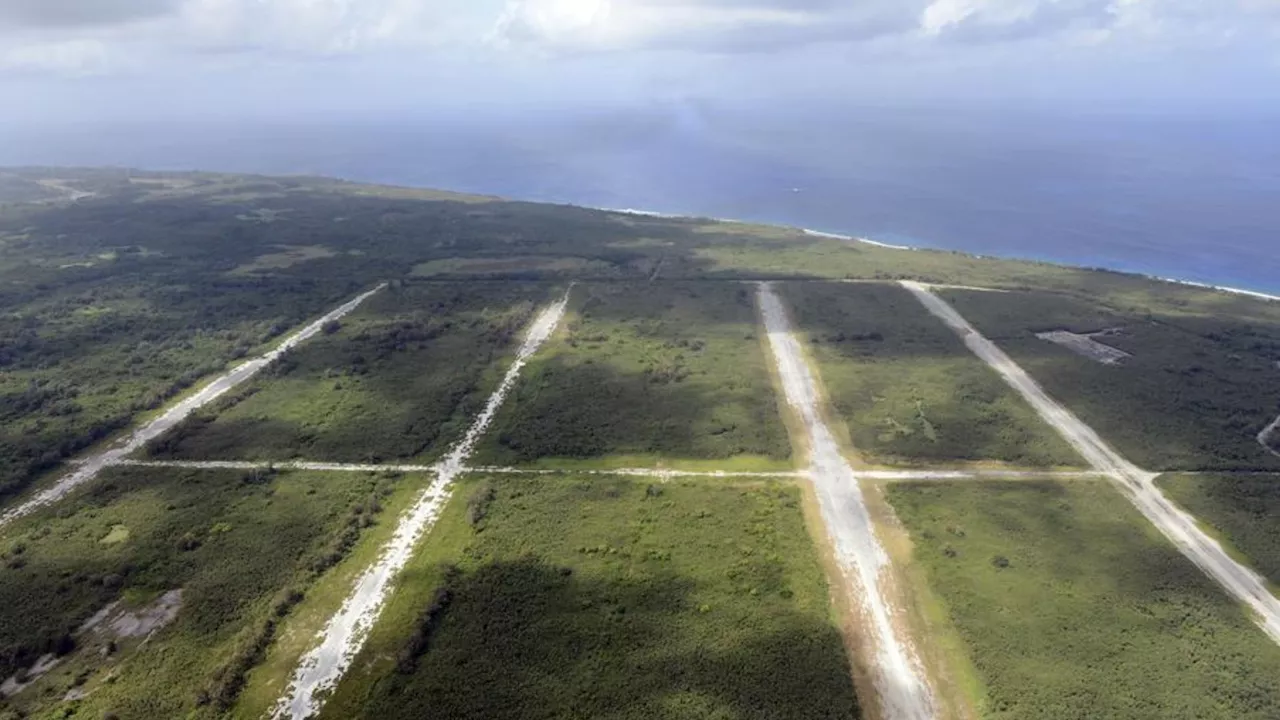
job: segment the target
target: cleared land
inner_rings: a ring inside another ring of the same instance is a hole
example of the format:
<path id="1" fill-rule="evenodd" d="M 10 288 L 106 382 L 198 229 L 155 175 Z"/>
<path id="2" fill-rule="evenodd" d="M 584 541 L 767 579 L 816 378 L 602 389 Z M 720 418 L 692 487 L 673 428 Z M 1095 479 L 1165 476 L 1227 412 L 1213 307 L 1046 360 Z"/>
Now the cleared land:
<path id="1" fill-rule="evenodd" d="M 1280 474 L 1198 474 L 1194 475 L 1169 475 L 1158 479 L 1158 485 L 1169 497 L 1216 531 L 1230 546 L 1244 555 L 1250 564 L 1266 577 L 1274 586 L 1280 586 Z"/>
<path id="2" fill-rule="evenodd" d="M 679 283 L 586 284 L 577 286 L 564 329 L 530 365 L 526 377 L 496 419 L 492 433 L 479 445 L 477 464 L 512 465 L 545 462 L 632 466 L 705 464 L 717 468 L 790 469 L 790 445 L 778 409 L 756 323 L 752 287 L 737 283 Z"/>
<path id="3" fill-rule="evenodd" d="M 0 676 L 22 675 L 47 652 L 60 659 L 53 668 L 24 690 L 0 702 L 0 718 L 40 711 L 42 717 L 201 718 L 220 717 L 236 698 L 245 672 L 273 639 L 275 628 L 316 581 L 378 521 L 382 503 L 397 490 L 396 480 L 369 474 L 316 474 L 113 468 L 65 507 L 40 511 L 8 526 L 0 543 L 5 561 L 0 577 Z M 93 630 L 80 627 L 104 609 Z M 165 611 L 166 593 L 177 609 Z"/>
<path id="4" fill-rule="evenodd" d="M 1272 335 L 1280 334 L 1280 317 L 1272 325 L 1265 316 L 1243 320 L 1221 317 L 1211 323 L 1200 316 L 1155 305 L 1142 314 L 1130 314 L 1072 297 L 1042 293 L 993 294 L 943 289 L 939 294 L 1012 357 L 1052 395 L 1098 431 L 1135 463 L 1154 470 L 1245 470 L 1280 468 L 1280 459 L 1263 450 L 1256 435 L 1274 419 L 1280 403 L 1280 344 L 1273 345 Z M 1115 365 L 1104 365 L 1034 336 L 1039 332 L 1062 330 L 1084 334 L 1119 326 L 1125 330 L 1107 337 L 1107 343 L 1132 356 Z"/>
<path id="5" fill-rule="evenodd" d="M 869 463 L 914 465 L 978 461 L 999 461 L 1028 466 L 1079 465 L 1082 460 L 1031 408 L 902 287 L 895 284 L 790 282 L 781 288 L 799 328 L 808 341 L 808 352 L 817 364 L 832 407 L 848 429 L 852 444 Z"/>
<path id="6" fill-rule="evenodd" d="M 1280 648 L 1259 631 L 1245 611 L 1181 555 L 1101 479 L 1064 482 L 1041 481 L 893 484 L 885 491 L 915 543 L 914 558 L 923 568 L 932 592 L 943 601 L 978 676 L 971 685 L 982 716 L 1013 720 L 1182 719 L 1263 720 L 1273 718 L 1280 703 Z"/>
<path id="7" fill-rule="evenodd" d="M 501 377 L 501 361 L 509 358 L 537 304 L 551 297 L 554 288 L 536 283 L 402 283 L 371 299 L 361 310 L 281 359 L 261 377 L 149 445 L 151 457 L 170 459 L 251 459 L 284 461 L 296 458 L 330 462 L 434 461 L 460 437 Z"/>
<path id="8" fill-rule="evenodd" d="M 832 621 L 822 569 L 803 526 L 800 490 L 788 484 L 732 485 L 677 482 L 655 485 L 634 478 L 474 479 L 464 483 L 420 555 L 431 560 L 410 570 L 398 592 L 419 602 L 394 604 L 322 715 L 334 718 L 547 718 L 857 718 L 858 712 L 842 641 Z M 457 546 L 456 552 L 439 552 L 437 541 Z"/>

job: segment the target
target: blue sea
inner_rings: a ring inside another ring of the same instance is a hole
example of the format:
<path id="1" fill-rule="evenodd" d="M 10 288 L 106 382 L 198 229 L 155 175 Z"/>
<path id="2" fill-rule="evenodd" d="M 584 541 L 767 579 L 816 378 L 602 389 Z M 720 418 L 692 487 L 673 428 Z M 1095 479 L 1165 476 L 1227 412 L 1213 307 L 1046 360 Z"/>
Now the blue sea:
<path id="1" fill-rule="evenodd" d="M 393 122 L 359 119 L 311 118 L 300 121 L 215 120 L 49 126 L 34 128 L 0 127 L 0 165 L 54 164 L 312 174 L 494 194 L 520 199 L 763 221 L 860 236 L 884 242 L 1117 269 L 1280 294 L 1280 116 L 1253 111 L 1101 112 L 939 107 L 746 108 L 673 103 L 640 109 L 427 116 Z"/>

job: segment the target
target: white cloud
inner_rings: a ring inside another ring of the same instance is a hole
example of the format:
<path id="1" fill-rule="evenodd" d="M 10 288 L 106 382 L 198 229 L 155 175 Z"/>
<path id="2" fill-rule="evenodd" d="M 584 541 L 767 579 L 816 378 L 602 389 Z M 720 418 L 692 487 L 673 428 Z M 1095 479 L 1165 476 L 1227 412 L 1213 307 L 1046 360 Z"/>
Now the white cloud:
<path id="1" fill-rule="evenodd" d="M 90 74 L 111 66 L 111 51 L 105 43 L 90 39 L 75 39 L 75 40 L 12 43 L 0 49 L 0 70 L 24 72 L 50 72 L 67 75 L 79 75 Z"/>
<path id="2" fill-rule="evenodd" d="M 620 52 L 658 48 L 710 53 L 768 51 L 818 44 L 844 44 L 909 59 L 928 54 L 960 58 L 959 45 L 1035 40 L 1165 46 L 1225 44 L 1240 36 L 1275 38 L 1280 24 L 1280 0 L 0 0 L 0 70 L 80 74 L 161 66 L 194 68 L 242 53 L 248 62 L 265 57 L 303 58 L 401 50 L 406 61 L 425 58 L 437 47 L 473 44 L 467 56 L 483 63 L 481 41 L 504 47 L 546 53 Z"/>
<path id="3" fill-rule="evenodd" d="M 854 42 L 893 37 L 905 47 L 945 43 L 987 43 L 1052 38 L 1091 42 L 1119 39 L 1190 37 L 1256 30 L 1258 22 L 1273 30 L 1280 26 L 1280 0 L 532 0 L 509 0 L 491 36 L 501 45 L 565 52 L 612 51 L 650 48 L 681 48 L 706 51 L 761 50 L 822 42 Z"/>
<path id="4" fill-rule="evenodd" d="M 145 66 L 148 62 L 166 62 L 215 53 L 255 52 L 287 56 L 320 56 L 400 48 L 429 48 L 450 38 L 458 14 L 453 11 L 469 0 L 92 0 L 0 0 L 0 70 L 39 71 L 79 74 Z"/>
<path id="5" fill-rule="evenodd" d="M 180 42 L 200 49 L 253 48 L 286 52 L 328 54 L 359 51 L 395 44 L 428 43 L 438 38 L 433 31 L 432 4 L 413 0 L 273 0 L 269 3 L 250 0 L 187 0 L 180 9 L 175 20 Z"/>
<path id="6" fill-rule="evenodd" d="M 627 50 L 655 47 L 715 50 L 752 50 L 827 41 L 855 41 L 913 30 L 924 0 L 856 0 L 841 2 L 828 0 L 582 0 L 509 0 L 492 36 L 501 44 L 532 47 L 555 51 Z"/>

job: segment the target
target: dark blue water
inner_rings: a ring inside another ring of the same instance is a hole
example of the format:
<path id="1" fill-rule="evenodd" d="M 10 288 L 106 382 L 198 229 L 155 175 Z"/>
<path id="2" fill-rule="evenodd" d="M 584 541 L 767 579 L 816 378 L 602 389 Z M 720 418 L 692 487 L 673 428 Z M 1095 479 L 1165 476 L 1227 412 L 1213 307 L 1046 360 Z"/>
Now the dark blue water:
<path id="1" fill-rule="evenodd" d="M 749 112 L 668 106 L 641 112 L 604 112 L 566 117 L 545 114 L 490 118 L 425 118 L 417 122 L 189 123 L 0 130 L 0 164 L 118 165 L 150 168 L 322 174 L 364 180 L 498 194 L 513 198 L 749 219 L 859 235 L 890 242 L 1125 270 L 1280 293 L 1280 131 L 1280 117 L 1253 114 L 1099 115 L 930 108 Z"/>

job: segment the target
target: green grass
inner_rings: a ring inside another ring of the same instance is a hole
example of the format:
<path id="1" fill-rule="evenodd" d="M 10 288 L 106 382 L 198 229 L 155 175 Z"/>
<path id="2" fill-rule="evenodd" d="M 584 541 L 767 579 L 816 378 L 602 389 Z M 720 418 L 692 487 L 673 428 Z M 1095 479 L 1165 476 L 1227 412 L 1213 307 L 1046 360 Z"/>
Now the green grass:
<path id="1" fill-rule="evenodd" d="M 398 616 L 399 645 L 384 639 L 355 660 L 356 671 L 344 680 L 322 717 L 345 718 L 675 718 L 853 718 L 858 716 L 847 659 L 831 615 L 823 572 L 803 526 L 799 489 L 788 485 L 729 486 L 709 483 L 650 484 L 630 480 L 592 477 L 527 480 L 476 479 L 459 487 L 439 529 L 426 540 L 424 555 L 453 569 L 422 564 L 402 582 L 388 615 Z M 416 598 L 418 632 L 402 632 L 411 608 L 396 601 L 407 592 Z M 468 526 L 471 506 L 484 505 L 480 519 Z M 485 490 L 495 495 L 486 505 Z"/>
<path id="2" fill-rule="evenodd" d="M 1226 315 L 1205 315 L 1216 312 L 1200 295 L 1173 306 L 1170 300 L 1155 299 L 1145 309 L 1118 310 L 1099 303 L 1048 293 L 997 294 L 946 290 L 945 297 L 981 331 L 1003 348 L 1054 396 L 1092 426 L 1130 460 L 1154 470 L 1247 470 L 1280 468 L 1280 459 L 1264 451 L 1255 438 L 1280 410 L 1280 371 L 1275 364 L 1280 352 L 1280 314 L 1271 321 L 1264 312 L 1242 319 Z M 1104 365 L 1034 336 L 1036 332 L 1061 329 L 1077 332 L 1091 332 L 1122 327 L 1121 333 L 1105 338 L 1105 342 L 1133 355 L 1117 366 Z"/>
<path id="3" fill-rule="evenodd" d="M 215 717 L 238 692 L 243 671 L 259 661 L 262 647 L 273 639 L 276 626 L 332 565 L 340 560 L 379 513 L 381 499 L 393 490 L 393 481 L 364 474 L 286 472 L 265 476 L 231 472 L 132 468 L 105 471 L 98 484 L 52 509 L 42 511 L 5 528 L 3 539 L 4 566 L 0 574 L 0 676 L 30 666 L 40 654 L 76 647 L 55 669 L 31 687 L 0 704 L 0 717 L 62 717 L 73 710 L 77 717 L 102 717 L 113 711 L 121 718 Z M 162 593 L 181 588 L 184 602 L 174 621 L 150 638 L 117 639 L 113 651 L 105 650 L 112 635 L 75 632 L 93 613 L 119 599 L 125 607 L 143 607 Z M 86 696 L 78 700 L 62 700 L 73 687 Z"/>
<path id="4" fill-rule="evenodd" d="M 1158 480 L 1159 486 L 1170 498 L 1193 514 L 1200 521 L 1207 524 L 1250 564 L 1275 586 L 1280 586 L 1280 474 L 1207 475 L 1165 475 Z"/>
<path id="5" fill-rule="evenodd" d="M 574 305 L 561 331 L 525 369 L 524 378 L 498 414 L 492 430 L 479 447 L 476 462 L 500 464 L 532 463 L 548 458 L 600 460 L 615 455 L 629 456 L 646 465 L 722 460 L 749 455 L 751 465 L 789 468 L 790 447 L 770 379 L 769 360 L 758 337 L 752 287 L 721 282 L 683 283 L 585 284 L 574 289 Z"/>
<path id="6" fill-rule="evenodd" d="M 808 341 L 808 352 L 816 363 L 832 406 L 847 428 L 854 448 L 868 462 L 891 465 L 915 465 L 967 461 L 999 461 L 1028 466 L 1078 465 L 1082 462 L 1073 450 L 947 328 L 932 316 L 904 289 L 895 284 L 794 282 L 781 288 L 798 329 Z"/>
<path id="7" fill-rule="evenodd" d="M 499 381 L 505 364 L 538 306 L 550 297 L 553 288 L 548 285 L 474 282 L 406 284 L 384 290 L 343 321 L 341 328 L 301 346 L 253 381 L 151 445 L 153 455 L 170 458 L 286 460 L 297 457 L 313 460 L 356 462 L 435 460 L 461 436 Z"/>
<path id="8" fill-rule="evenodd" d="M 914 540 L 914 561 L 922 568 L 932 590 L 945 605 L 985 688 L 979 716 L 1004 720 L 1094 720 L 1271 719 L 1280 714 L 1280 651 L 1252 621 L 1245 611 L 1179 553 L 1104 481 L 989 482 L 893 484 L 887 495 Z"/>

